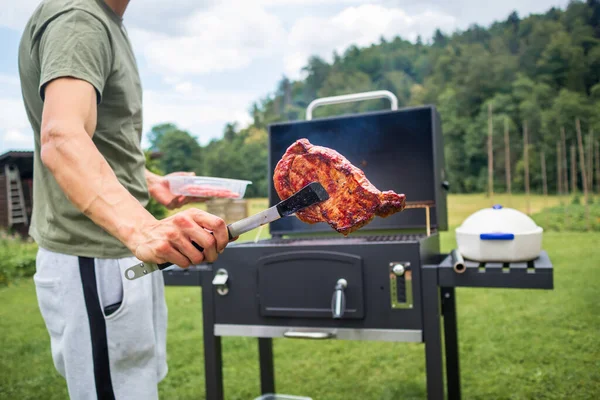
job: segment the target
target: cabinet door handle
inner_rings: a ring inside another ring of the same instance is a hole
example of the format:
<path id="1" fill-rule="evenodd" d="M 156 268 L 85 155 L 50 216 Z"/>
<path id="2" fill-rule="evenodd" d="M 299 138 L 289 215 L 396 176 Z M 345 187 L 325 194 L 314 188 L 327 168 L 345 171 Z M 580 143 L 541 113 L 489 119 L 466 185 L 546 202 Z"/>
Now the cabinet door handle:
<path id="1" fill-rule="evenodd" d="M 288 338 L 307 339 L 320 340 L 333 338 L 335 336 L 329 332 L 315 332 L 293 331 L 288 331 L 284 333 L 284 337 Z"/>
<path id="2" fill-rule="evenodd" d="M 335 286 L 334 291 L 332 298 L 332 305 L 331 303 L 332 311 L 332 315 L 333 319 L 341 319 L 344 314 L 346 304 L 346 300 L 344 291 L 347 286 L 347 281 L 342 278 L 337 281 Z"/>

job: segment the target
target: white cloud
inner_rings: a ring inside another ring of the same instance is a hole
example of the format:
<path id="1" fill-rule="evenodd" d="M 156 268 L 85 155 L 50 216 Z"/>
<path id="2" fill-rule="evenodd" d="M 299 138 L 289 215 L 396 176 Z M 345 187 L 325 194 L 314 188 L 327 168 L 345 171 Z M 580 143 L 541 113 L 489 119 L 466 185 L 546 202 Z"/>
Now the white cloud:
<path id="1" fill-rule="evenodd" d="M 175 91 L 181 93 L 188 93 L 192 91 L 193 91 L 193 85 L 191 82 L 187 81 L 185 82 L 179 83 L 174 86 Z"/>
<path id="2" fill-rule="evenodd" d="M 18 148 L 22 149 L 24 148 L 29 149 L 33 148 L 34 143 L 33 136 L 31 132 L 26 133 L 20 130 L 14 129 L 8 129 L 3 136 L 4 144 L 14 148 Z"/>
<path id="3" fill-rule="evenodd" d="M 20 83 L 18 76 L 14 75 L 0 74 L 0 85 L 18 86 Z"/>
<path id="4" fill-rule="evenodd" d="M 152 32 L 138 29 L 132 31 L 132 38 L 153 70 L 162 73 L 181 75 L 190 74 L 204 74 L 245 68 L 258 59 L 272 55 L 274 50 L 281 48 L 285 37 L 285 32 L 278 18 L 259 7 L 254 6 L 249 3 L 241 3 L 235 8 L 223 4 L 213 8 L 209 11 L 200 11 L 181 19 L 179 23 L 181 33 L 176 35 Z"/>
<path id="5" fill-rule="evenodd" d="M 316 5 L 314 4 L 323 5 L 336 5 L 354 3 L 363 3 L 366 1 L 356 0 L 255 0 L 261 4 L 271 6 L 277 6 L 302 5 Z"/>
<path id="6" fill-rule="evenodd" d="M 34 144 L 33 139 L 33 134 L 29 122 L 27 118 L 22 100 L 17 98 L 0 98 L 0 131 L 0 151 L 12 149 L 32 149 Z"/>
<path id="7" fill-rule="evenodd" d="M 170 85 L 176 84 L 180 82 L 181 82 L 181 78 L 177 76 L 164 76 L 163 78 L 163 82 Z"/>
<path id="8" fill-rule="evenodd" d="M 39 0 L 21 0 L 17 1 L 7 1 L 1 3 L 2 11 L 0 14 L 0 26 L 2 26 L 18 30 L 22 30 L 27 21 L 35 9 L 41 1 Z"/>
<path id="9" fill-rule="evenodd" d="M 132 1 L 128 6 L 125 16 L 126 23 L 134 27 L 151 31 L 174 35 L 182 32 L 181 21 L 194 14 L 200 12 L 217 13 L 221 10 L 228 9 L 244 18 L 249 9 L 258 10 L 268 9 L 282 11 L 291 6 L 315 12 L 315 7 L 323 7 L 340 6 L 346 4 L 359 4 L 365 2 L 361 0 L 205 0 L 201 1 L 193 0 L 172 0 L 167 3 L 163 0 L 144 0 L 142 1 Z"/>
<path id="10" fill-rule="evenodd" d="M 258 3 L 268 7 L 277 7 L 300 6 L 337 6 L 347 4 L 356 4 L 365 3 L 365 1 L 357 0 L 254 0 Z M 246 0 L 239 0 L 244 1 Z"/>
<path id="11" fill-rule="evenodd" d="M 8 130 L 16 129 L 19 130 L 30 127 L 26 114 L 22 100 L 18 98 L 0 98 L 0 128 Z"/>
<path id="12" fill-rule="evenodd" d="M 315 54 L 329 60 L 334 49 L 340 53 L 353 44 L 360 46 L 365 46 L 378 41 L 381 36 L 388 38 L 398 35 L 409 40 L 415 40 L 418 35 L 429 36 L 437 28 L 444 30 L 451 30 L 456 26 L 457 22 L 456 18 L 439 12 L 427 11 L 414 15 L 410 15 L 400 8 L 389 8 L 379 5 L 367 4 L 354 7 L 349 7 L 329 18 L 315 17 L 302 18 L 295 23 L 289 34 L 285 63 L 285 70 L 288 75 L 296 77 L 306 62 L 309 56 Z"/>
<path id="13" fill-rule="evenodd" d="M 376 4 L 348 5 L 336 14 L 328 16 L 311 16 L 299 18 L 286 30 L 279 16 L 271 11 L 272 7 L 290 5 L 307 5 L 297 0 L 262 0 L 251 2 L 236 0 L 228 0 L 183 17 L 176 22 L 178 33 L 168 32 L 154 32 L 137 28 L 132 30 L 132 38 L 151 69 L 156 72 L 169 75 L 170 84 L 178 76 L 204 75 L 224 71 L 239 71 L 262 59 L 266 62 L 275 58 L 284 59 L 285 73 L 296 78 L 310 55 L 317 54 L 328 59 L 334 49 L 341 52 L 352 44 L 363 46 L 376 42 L 382 36 L 390 38 L 397 35 L 413 41 L 420 34 L 425 37 L 430 37 L 435 29 L 452 30 L 459 24 L 456 18 L 440 11 L 422 11 L 413 15 L 401 8 Z M 330 0 L 329 3 L 351 3 L 356 0 Z"/>

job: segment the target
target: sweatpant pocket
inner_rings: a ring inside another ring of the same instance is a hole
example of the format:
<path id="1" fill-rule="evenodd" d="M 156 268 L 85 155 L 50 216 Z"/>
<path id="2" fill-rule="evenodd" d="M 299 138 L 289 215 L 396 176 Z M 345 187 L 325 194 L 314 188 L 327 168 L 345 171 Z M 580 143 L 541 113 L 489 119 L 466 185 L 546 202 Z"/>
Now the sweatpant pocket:
<path id="1" fill-rule="evenodd" d="M 158 348 L 164 344 L 158 342 L 155 334 L 153 300 L 155 293 L 152 283 L 152 277 L 148 276 L 132 281 L 125 278 L 125 270 L 137 262 L 134 258 L 119 259 L 120 278 L 123 291 L 121 305 L 114 313 L 105 317 L 109 357 L 112 382 L 117 398 L 130 399 L 158 399 L 157 386 L 157 376 L 164 371 L 159 370 Z M 95 261 L 101 266 L 102 261 Z"/>
<path id="2" fill-rule="evenodd" d="M 58 336 L 62 335 L 65 327 L 65 323 L 62 304 L 62 295 L 60 291 L 60 281 L 55 278 L 42 278 L 36 273 L 33 278 L 35 284 L 38 303 L 39 308 L 49 333 Z"/>
<path id="3" fill-rule="evenodd" d="M 65 365 L 62 341 L 66 323 L 63 305 L 63 295 L 61 289 L 60 280 L 56 278 L 40 277 L 37 272 L 33 277 L 35 285 L 39 309 L 50 337 L 52 359 L 55 367 L 60 374 L 65 378 Z"/>
<path id="4" fill-rule="evenodd" d="M 145 378 L 152 383 L 156 375 L 156 342 L 154 334 L 152 302 L 152 288 L 148 279 L 141 279 L 131 282 L 122 277 L 123 290 L 122 305 L 112 314 L 105 317 L 109 352 L 112 367 L 122 376 L 127 376 L 133 368 L 137 373 L 148 374 Z"/>

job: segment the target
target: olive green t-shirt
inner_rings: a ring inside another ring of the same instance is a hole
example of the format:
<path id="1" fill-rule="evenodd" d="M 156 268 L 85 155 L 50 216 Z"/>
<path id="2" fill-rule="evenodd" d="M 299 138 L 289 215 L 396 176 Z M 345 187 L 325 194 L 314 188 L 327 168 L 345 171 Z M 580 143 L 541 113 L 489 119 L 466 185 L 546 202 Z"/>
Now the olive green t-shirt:
<path id="1" fill-rule="evenodd" d="M 42 163 L 40 157 L 40 133 L 45 85 L 52 80 L 61 77 L 74 77 L 89 82 L 97 91 L 97 126 L 92 140 L 114 171 L 119 181 L 144 207 L 148 203 L 149 196 L 144 174 L 145 158 L 141 146 L 142 124 L 142 88 L 133 51 L 121 18 L 101 0 L 45 0 L 36 9 L 26 26 L 19 47 L 19 71 L 25 108 L 34 133 L 34 162 L 33 207 L 30 234 L 39 245 L 49 250 L 73 255 L 100 258 L 109 258 L 131 256 L 131 252 L 119 241 L 79 211 L 68 199 L 50 172 Z"/>

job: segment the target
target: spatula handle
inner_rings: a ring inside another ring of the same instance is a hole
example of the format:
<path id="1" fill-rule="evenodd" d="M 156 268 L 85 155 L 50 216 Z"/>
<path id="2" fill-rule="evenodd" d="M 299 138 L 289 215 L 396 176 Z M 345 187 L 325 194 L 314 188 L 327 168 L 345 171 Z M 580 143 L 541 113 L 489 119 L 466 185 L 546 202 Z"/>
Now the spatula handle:
<path id="1" fill-rule="evenodd" d="M 173 265 L 172 263 L 168 262 L 164 263 L 158 264 L 158 269 L 162 270 L 169 267 Z M 202 252 L 205 250 L 202 247 L 193 241 L 191 241 L 192 245 L 199 251 Z M 228 225 L 228 236 L 230 242 L 233 238 L 231 231 Z M 212 231 L 211 234 L 213 234 Z"/>
<path id="2" fill-rule="evenodd" d="M 168 262 L 164 263 L 158 264 L 158 268 L 161 270 L 162 270 L 169 267 L 173 265 L 172 263 Z M 192 240 L 192 244 L 198 251 L 203 252 L 204 250 L 203 248 L 193 241 Z"/>

